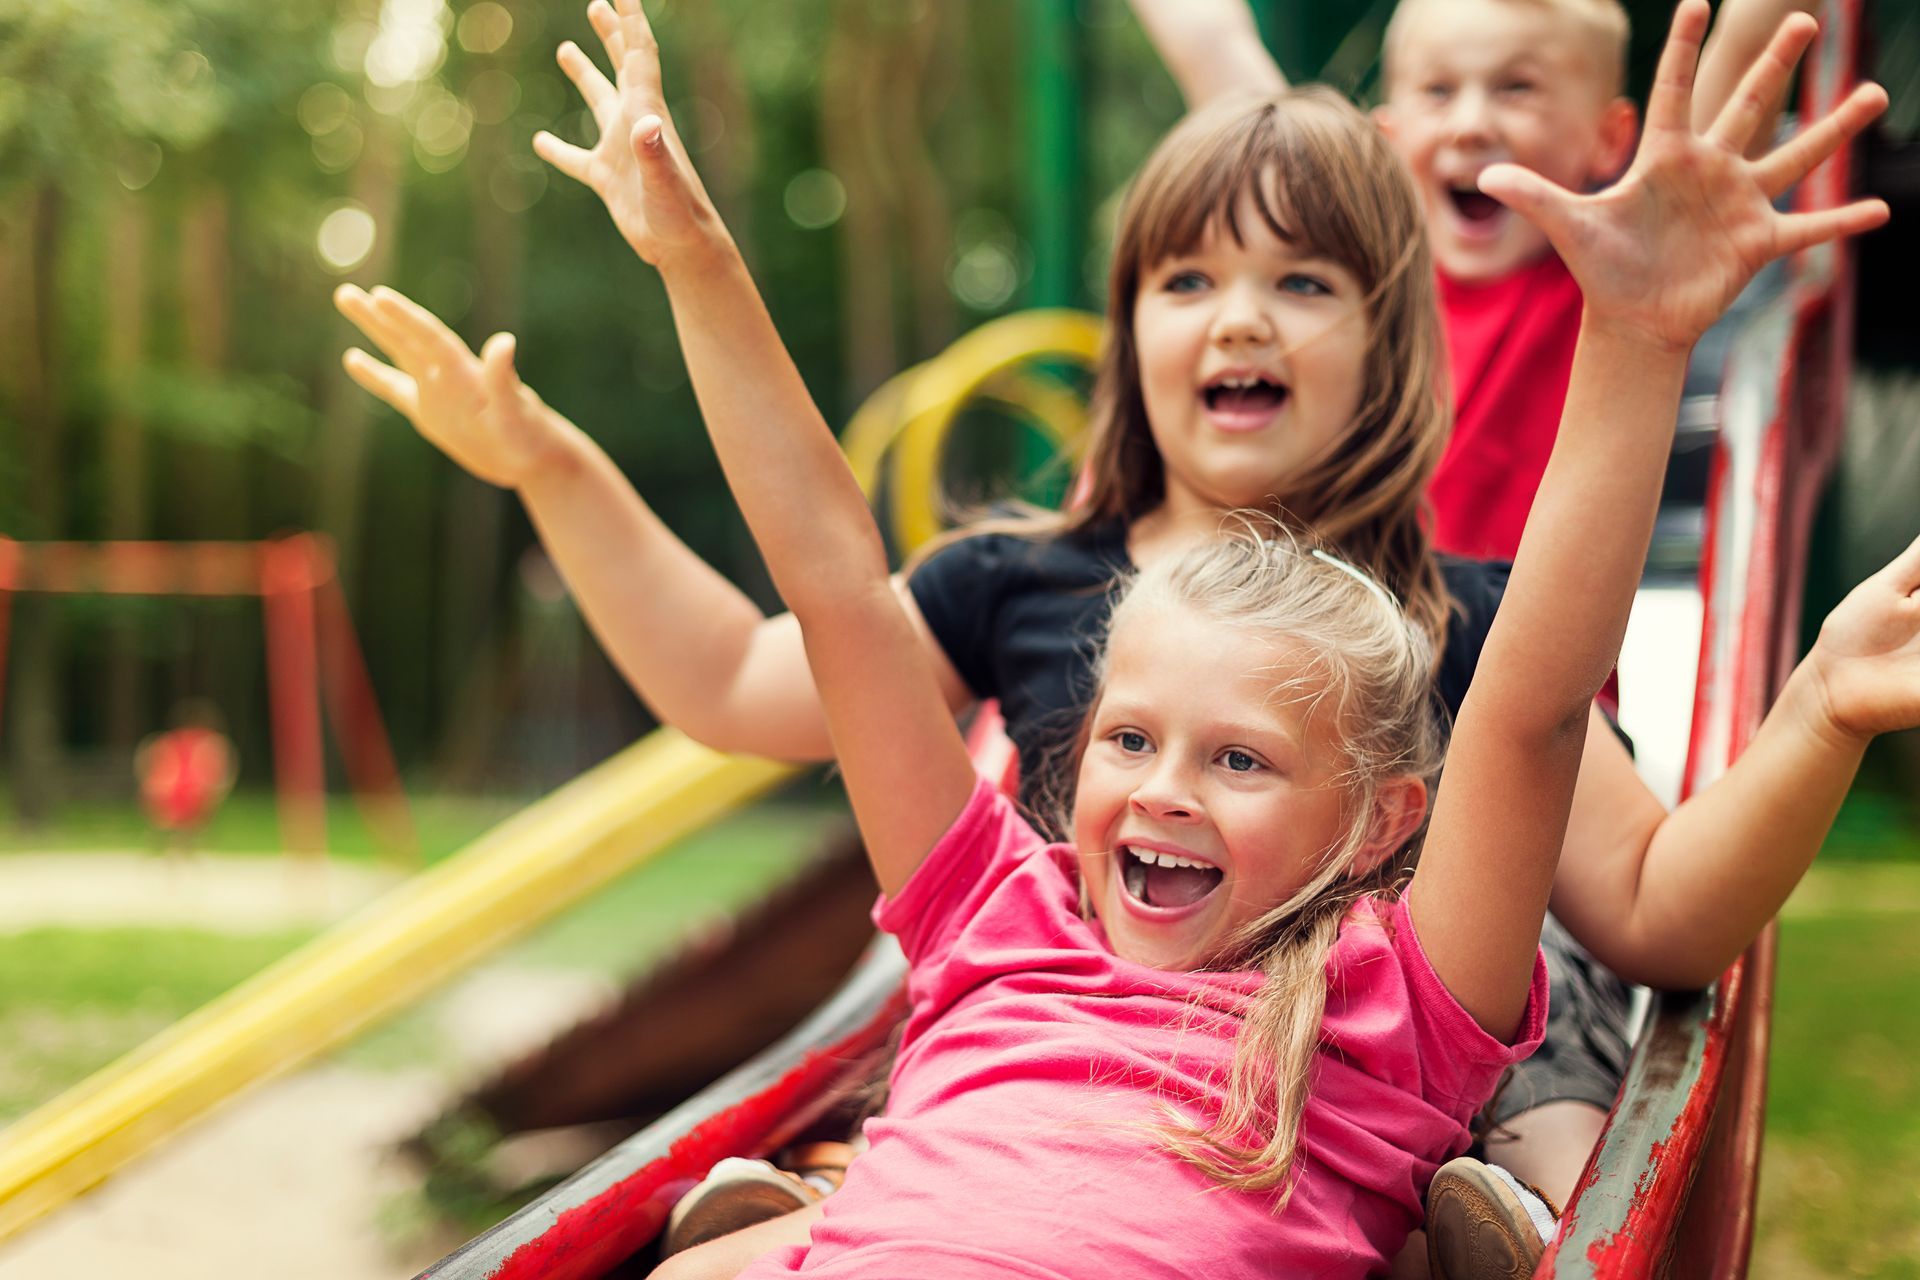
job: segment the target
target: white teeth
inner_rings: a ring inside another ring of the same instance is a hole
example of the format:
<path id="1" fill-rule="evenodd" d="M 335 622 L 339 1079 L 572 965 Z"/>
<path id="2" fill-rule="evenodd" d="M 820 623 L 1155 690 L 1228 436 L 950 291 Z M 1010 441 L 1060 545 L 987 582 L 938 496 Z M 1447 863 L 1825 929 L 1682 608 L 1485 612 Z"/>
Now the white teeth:
<path id="1" fill-rule="evenodd" d="M 1168 853 L 1129 846 L 1124 846 L 1126 853 L 1145 864 L 1171 868 L 1215 869 L 1208 863 L 1179 857 Z"/>
<path id="2" fill-rule="evenodd" d="M 1246 389 L 1258 385 L 1261 380 L 1258 375 L 1227 375 L 1219 379 L 1215 385 L 1223 388 L 1234 389 Z"/>

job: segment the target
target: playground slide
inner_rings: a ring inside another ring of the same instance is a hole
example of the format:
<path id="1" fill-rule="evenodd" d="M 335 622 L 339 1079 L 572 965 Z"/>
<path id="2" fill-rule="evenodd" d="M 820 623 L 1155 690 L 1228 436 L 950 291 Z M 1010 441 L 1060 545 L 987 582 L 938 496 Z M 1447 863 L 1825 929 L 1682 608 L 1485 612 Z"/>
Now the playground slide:
<path id="1" fill-rule="evenodd" d="M 90 1188 L 248 1086 L 293 1069 L 426 994 L 487 954 L 794 773 L 790 765 L 718 755 L 671 730 L 661 730 L 571 782 L 323 936 L 0 1132 L 0 1240 L 9 1237 Z M 913 374 L 884 387 L 847 428 L 849 458 L 869 493 L 877 491 L 880 465 L 892 445 L 931 474 L 943 435 L 961 409 L 979 394 L 1006 401 L 1055 442 L 1068 444 L 1079 428 L 1049 384 L 1017 377 L 1017 365 L 1035 358 L 1090 364 L 1098 350 L 1099 320 L 1075 312 L 1032 312 L 981 327 Z M 911 472 L 889 484 L 893 526 L 917 531 L 901 539 L 907 547 L 936 522 L 921 473 Z"/>
<path id="2" fill-rule="evenodd" d="M 1814 505 L 1838 447 L 1851 346 L 1851 261 L 1843 247 L 1828 247 L 1801 257 L 1787 290 L 1760 310 L 1735 344 L 1724 380 L 1700 578 L 1704 615 L 1682 793 L 1710 784 L 1744 748 L 1793 664 L 1807 536 Z M 1537 1277 L 1737 1277 L 1747 1273 L 1762 1120 L 1774 942 L 1771 929 L 1706 992 L 1660 994 L 1606 1129 Z M 721 1156 L 766 1153 L 794 1138 L 830 1103 L 835 1087 L 858 1078 L 900 1014 L 902 961 L 882 940 L 837 994 L 807 1024 L 524 1209 L 420 1274 L 415 1280 L 588 1280 L 633 1257 L 642 1264 L 675 1199 Z M 1818 117 L 1853 85 L 1860 13 L 1857 0 L 1828 4 L 1820 49 L 1803 84 L 1806 116 Z M 1797 197 L 1802 208 L 1833 207 L 1848 198 L 1851 175 L 1844 155 L 1810 178 Z"/>

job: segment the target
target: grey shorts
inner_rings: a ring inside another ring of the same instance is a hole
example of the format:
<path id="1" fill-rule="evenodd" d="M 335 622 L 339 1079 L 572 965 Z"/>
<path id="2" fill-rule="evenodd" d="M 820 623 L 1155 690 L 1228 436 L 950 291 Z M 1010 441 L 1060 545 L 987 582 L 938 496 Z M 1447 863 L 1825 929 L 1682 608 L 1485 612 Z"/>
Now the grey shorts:
<path id="1" fill-rule="evenodd" d="M 1512 1068 L 1480 1117 L 1482 1123 L 1503 1124 L 1518 1115 L 1553 1102 L 1578 1100 L 1607 1111 L 1612 1107 L 1623 1079 L 1630 1050 L 1628 1034 L 1632 1000 L 1632 986 L 1601 965 L 1550 915 L 1545 920 L 1541 940 L 1550 982 L 1549 1009 L 1544 1041 L 1531 1057 Z"/>

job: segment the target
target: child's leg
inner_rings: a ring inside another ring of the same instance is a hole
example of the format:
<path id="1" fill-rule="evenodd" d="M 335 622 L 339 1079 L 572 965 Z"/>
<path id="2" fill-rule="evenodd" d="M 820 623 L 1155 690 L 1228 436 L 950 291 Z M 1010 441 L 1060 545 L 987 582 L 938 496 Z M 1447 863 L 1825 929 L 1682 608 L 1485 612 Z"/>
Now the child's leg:
<path id="1" fill-rule="evenodd" d="M 808 1244 L 812 1225 L 821 1217 L 822 1205 L 817 1202 L 783 1215 L 710 1240 L 669 1257 L 651 1273 L 653 1280 L 731 1280 L 750 1264 L 777 1247 Z"/>
<path id="2" fill-rule="evenodd" d="M 1541 941 L 1550 979 L 1549 1015 L 1545 1039 L 1536 1053 L 1516 1067 L 1512 1078 L 1487 1111 L 1493 1127 L 1485 1142 L 1487 1159 L 1544 1192 L 1557 1210 L 1566 1206 L 1623 1080 L 1630 1049 L 1627 1037 L 1632 988 L 1589 955 L 1550 914 L 1544 923 Z"/>

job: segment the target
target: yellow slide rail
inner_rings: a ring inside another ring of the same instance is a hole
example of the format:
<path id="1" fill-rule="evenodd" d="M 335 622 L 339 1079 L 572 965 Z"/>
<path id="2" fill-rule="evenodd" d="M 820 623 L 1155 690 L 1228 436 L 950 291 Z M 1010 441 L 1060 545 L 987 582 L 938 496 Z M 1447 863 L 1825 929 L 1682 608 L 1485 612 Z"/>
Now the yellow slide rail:
<path id="1" fill-rule="evenodd" d="M 720 755 L 663 728 L 533 804 L 478 840 L 0 1132 L 0 1241 L 107 1179 L 113 1172 L 248 1086 L 291 1070 L 421 997 L 475 961 L 797 772 L 792 765 Z M 917 461 L 904 471 L 920 504 L 905 502 L 898 471 L 893 484 L 897 524 L 921 531 L 939 517 L 931 495 L 945 433 L 967 401 L 984 390 L 1015 405 L 1053 438 L 1066 442 L 1076 425 L 1052 393 L 1021 390 L 1010 374 L 1025 359 L 1063 357 L 1092 360 L 1099 322 L 1078 313 L 1025 313 L 990 323 L 874 395 L 845 433 L 849 458 L 869 495 L 890 445 L 913 446 Z"/>

